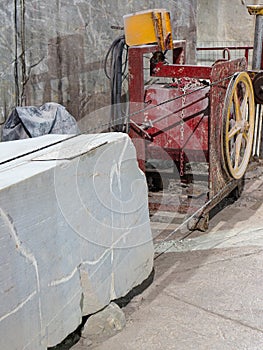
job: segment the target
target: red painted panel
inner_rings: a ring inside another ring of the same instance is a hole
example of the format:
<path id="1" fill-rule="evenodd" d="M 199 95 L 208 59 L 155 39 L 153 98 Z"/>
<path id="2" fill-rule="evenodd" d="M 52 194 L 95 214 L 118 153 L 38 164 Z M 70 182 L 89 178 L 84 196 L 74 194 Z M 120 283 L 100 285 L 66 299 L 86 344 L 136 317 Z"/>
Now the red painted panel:
<path id="1" fill-rule="evenodd" d="M 194 158 L 198 157 L 197 155 L 199 151 L 201 156 L 204 160 L 204 154 L 208 153 L 208 129 L 209 99 L 208 97 L 209 87 L 202 89 L 185 88 L 186 96 L 182 99 L 183 90 L 170 84 L 154 84 L 146 90 L 145 98 L 145 102 L 150 102 L 148 109 L 144 113 L 144 122 L 154 125 L 146 131 L 153 137 L 153 142 L 147 146 L 147 155 L 155 158 L 158 157 L 158 149 L 163 148 L 174 160 L 178 160 L 179 152 L 183 148 L 187 156 L 191 158 L 191 152 Z M 165 101 L 171 101 L 167 103 L 161 104 Z"/>
<path id="2" fill-rule="evenodd" d="M 210 66 L 204 66 L 182 65 L 171 65 L 160 62 L 160 63 L 156 64 L 156 65 L 152 72 L 152 75 L 158 77 L 170 77 L 170 78 L 174 77 L 178 78 L 183 77 L 195 78 L 200 79 L 209 79 L 212 69 Z"/>

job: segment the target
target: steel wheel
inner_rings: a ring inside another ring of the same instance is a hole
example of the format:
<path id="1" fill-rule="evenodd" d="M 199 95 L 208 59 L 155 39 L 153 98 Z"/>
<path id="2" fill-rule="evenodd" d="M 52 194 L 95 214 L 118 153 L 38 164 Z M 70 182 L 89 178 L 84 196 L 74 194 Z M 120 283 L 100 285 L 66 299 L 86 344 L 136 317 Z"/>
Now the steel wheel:
<path id="1" fill-rule="evenodd" d="M 249 76 L 246 72 L 241 72 L 233 77 L 227 89 L 223 113 L 223 136 L 222 140 L 223 154 L 227 170 L 230 176 L 236 179 L 242 178 L 247 168 L 250 158 L 252 147 L 254 128 L 254 115 L 255 113 L 253 89 L 251 80 Z"/>

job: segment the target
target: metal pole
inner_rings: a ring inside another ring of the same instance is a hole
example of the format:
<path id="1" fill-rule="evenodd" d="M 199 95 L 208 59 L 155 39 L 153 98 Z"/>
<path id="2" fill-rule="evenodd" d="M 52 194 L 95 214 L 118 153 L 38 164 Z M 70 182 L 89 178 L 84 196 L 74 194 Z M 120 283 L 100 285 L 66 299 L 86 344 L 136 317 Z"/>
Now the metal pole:
<path id="1" fill-rule="evenodd" d="M 260 70 L 261 68 L 262 54 L 263 31 L 263 5 L 248 5 L 247 7 L 250 14 L 252 15 L 256 15 L 255 31 L 254 38 L 254 47 L 253 54 L 252 69 L 255 70 Z"/>

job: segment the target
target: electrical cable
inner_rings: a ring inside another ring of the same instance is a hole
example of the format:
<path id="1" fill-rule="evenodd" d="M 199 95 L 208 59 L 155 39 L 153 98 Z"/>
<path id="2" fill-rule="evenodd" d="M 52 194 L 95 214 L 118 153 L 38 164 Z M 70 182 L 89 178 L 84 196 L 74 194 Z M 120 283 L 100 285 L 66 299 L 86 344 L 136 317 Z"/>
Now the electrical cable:
<path id="1" fill-rule="evenodd" d="M 127 119 L 124 117 L 128 114 L 123 115 L 122 108 L 122 89 L 123 77 L 127 68 L 128 53 L 126 49 L 126 56 L 123 65 L 123 53 L 126 46 L 125 39 L 124 35 L 121 36 L 114 40 L 109 49 L 105 57 L 104 64 L 104 70 L 105 74 L 110 81 L 111 95 L 111 119 L 109 127 L 109 131 L 126 132 L 127 130 Z M 110 71 L 107 70 L 107 65 L 111 66 L 110 67 Z M 109 59 L 110 59 L 110 63 L 108 64 Z"/>

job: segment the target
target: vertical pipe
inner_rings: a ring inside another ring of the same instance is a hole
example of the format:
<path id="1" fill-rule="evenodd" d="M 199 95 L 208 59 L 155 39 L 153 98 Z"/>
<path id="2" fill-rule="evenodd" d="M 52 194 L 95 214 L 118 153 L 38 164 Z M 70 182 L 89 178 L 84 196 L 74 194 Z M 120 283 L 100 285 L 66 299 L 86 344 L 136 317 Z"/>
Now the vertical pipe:
<path id="1" fill-rule="evenodd" d="M 252 69 L 255 70 L 260 70 L 261 66 L 262 49 L 263 33 L 263 16 L 258 14 L 257 16 L 256 14 L 255 34 L 254 37 L 254 49 L 253 54 Z"/>
<path id="2" fill-rule="evenodd" d="M 255 15 L 256 17 L 255 25 L 254 42 L 253 54 L 252 69 L 255 70 L 262 70 L 262 54 L 263 32 L 263 5 L 248 5 L 247 8 L 250 15 Z M 259 103 L 257 106 L 256 104 L 255 123 L 254 131 L 253 150 L 253 155 L 259 157 L 261 152 L 262 132 L 262 107 Z"/>
<path id="3" fill-rule="evenodd" d="M 255 15 L 256 17 L 255 25 L 254 42 L 253 56 L 252 65 L 252 69 L 255 70 L 260 70 L 261 68 L 262 54 L 263 31 L 263 5 L 248 5 L 247 8 L 250 15 Z"/>

